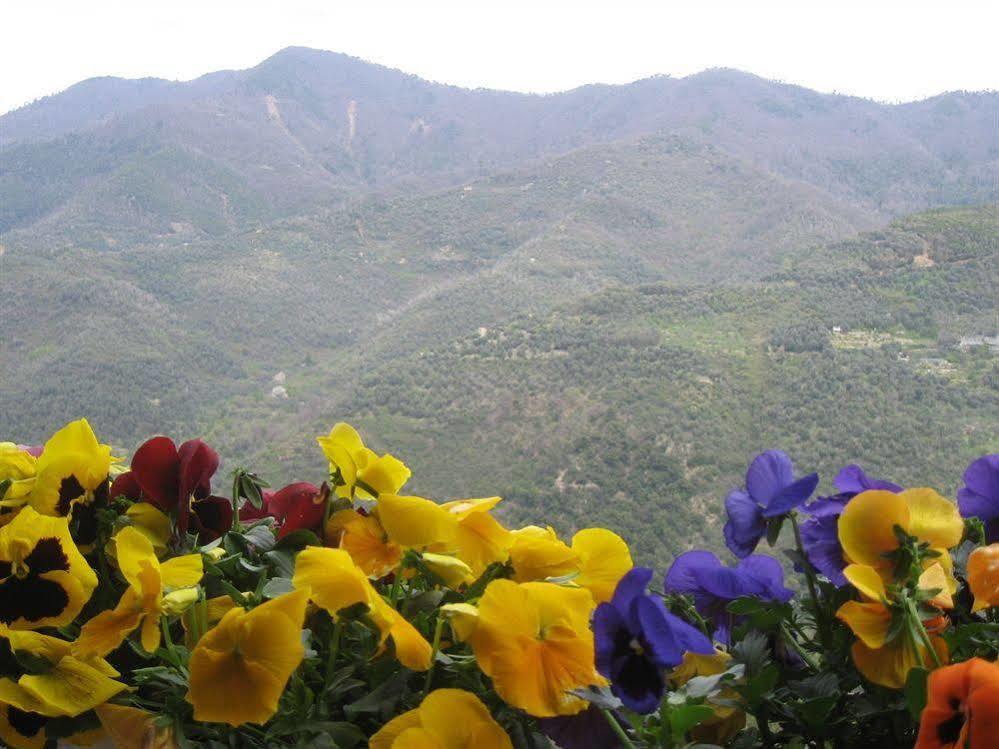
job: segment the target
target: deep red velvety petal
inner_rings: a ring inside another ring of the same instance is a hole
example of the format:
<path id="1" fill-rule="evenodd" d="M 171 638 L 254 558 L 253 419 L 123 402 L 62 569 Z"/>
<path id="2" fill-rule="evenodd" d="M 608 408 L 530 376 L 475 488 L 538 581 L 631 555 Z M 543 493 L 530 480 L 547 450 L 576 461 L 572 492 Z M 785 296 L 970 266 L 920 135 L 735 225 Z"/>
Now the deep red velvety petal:
<path id="1" fill-rule="evenodd" d="M 299 529 L 316 529 L 322 521 L 324 513 L 324 502 L 320 500 L 320 490 L 311 484 L 301 483 L 289 486 L 283 491 L 295 488 L 295 492 L 289 492 L 294 498 L 284 513 L 281 527 L 278 533 L 278 539 Z"/>
<path id="2" fill-rule="evenodd" d="M 191 503 L 192 528 L 197 531 L 199 544 L 211 543 L 232 528 L 233 513 L 231 501 L 226 498 L 210 496 Z"/>
<path id="3" fill-rule="evenodd" d="M 209 497 L 211 480 L 219 465 L 219 455 L 203 441 L 195 439 L 183 443 L 178 450 L 179 462 L 178 510 L 177 521 L 178 532 L 182 534 L 187 531 L 190 499 L 203 499 Z"/>
<path id="4" fill-rule="evenodd" d="M 110 498 L 124 497 L 132 501 L 139 501 L 141 497 L 141 489 L 135 476 L 131 470 L 118 476 L 111 485 L 109 492 Z"/>
<path id="5" fill-rule="evenodd" d="M 284 519 L 293 509 L 301 503 L 310 503 L 319 493 L 318 487 L 306 482 L 298 482 L 286 486 L 281 489 L 269 494 L 266 505 L 270 514 L 280 520 Z"/>
<path id="6" fill-rule="evenodd" d="M 132 459 L 132 473 L 145 499 L 165 512 L 173 511 L 177 507 L 179 459 L 176 447 L 171 438 L 160 436 L 150 439 L 138 448 Z"/>
<path id="7" fill-rule="evenodd" d="M 270 502 L 275 492 L 270 490 L 262 490 L 262 496 L 263 502 L 260 508 L 255 507 L 251 502 L 247 501 L 240 507 L 239 514 L 240 520 L 247 521 L 252 521 L 274 516 L 270 509 Z"/>

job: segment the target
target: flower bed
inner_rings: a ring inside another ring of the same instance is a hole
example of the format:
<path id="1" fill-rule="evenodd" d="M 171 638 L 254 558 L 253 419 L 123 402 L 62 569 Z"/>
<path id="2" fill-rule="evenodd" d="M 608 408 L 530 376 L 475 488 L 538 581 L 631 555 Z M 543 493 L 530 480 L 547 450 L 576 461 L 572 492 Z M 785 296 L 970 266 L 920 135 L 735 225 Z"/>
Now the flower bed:
<path id="1" fill-rule="evenodd" d="M 204 442 L 153 437 L 137 450 L 127 468 L 82 420 L 68 424 L 38 449 L 0 442 L 0 740 L 17 749 L 104 741 L 118 747 L 372 747 L 376 749 L 435 749 L 528 747 L 841 746 L 996 747 L 999 739 L 999 455 L 986 456 L 969 465 L 956 505 L 930 488 L 903 488 L 848 465 L 833 481 L 837 494 L 816 498 L 817 475 L 797 477 L 786 454 L 770 450 L 751 461 L 744 487 L 727 495 L 724 537 L 735 563 L 703 550 L 686 551 L 664 564 L 661 584 L 652 569 L 634 566 L 626 542 L 610 530 L 590 527 L 563 541 L 551 527 L 505 528 L 494 516 L 499 497 L 437 502 L 400 493 L 411 473 L 403 461 L 369 450 L 351 426 L 338 424 L 317 442 L 329 461 L 329 475 L 273 490 L 248 470 L 234 470 L 228 498 L 215 494 L 219 456 Z M 781 548 L 787 560 L 757 552 L 762 543 Z M 785 581 L 785 563 L 801 583 Z"/>

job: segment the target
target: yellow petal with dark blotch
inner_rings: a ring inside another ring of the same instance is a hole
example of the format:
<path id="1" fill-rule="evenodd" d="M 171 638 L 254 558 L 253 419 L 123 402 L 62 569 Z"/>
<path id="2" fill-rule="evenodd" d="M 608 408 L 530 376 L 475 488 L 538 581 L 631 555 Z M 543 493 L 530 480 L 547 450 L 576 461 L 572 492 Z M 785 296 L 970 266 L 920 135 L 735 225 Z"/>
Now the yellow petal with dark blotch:
<path id="1" fill-rule="evenodd" d="M 296 559 L 295 571 L 292 582 L 295 588 L 311 591 L 311 599 L 319 606 L 335 617 L 340 610 L 362 602 L 370 606 L 376 596 L 365 574 L 353 561 L 345 550 L 316 547 L 308 547 L 299 553 Z"/>
<path id="2" fill-rule="evenodd" d="M 404 547 L 423 548 L 436 544 L 450 544 L 454 541 L 457 531 L 457 519 L 441 506 L 430 500 L 420 497 L 389 494 L 381 494 L 378 500 L 378 513 L 380 521 L 390 540 Z"/>
<path id="3" fill-rule="evenodd" d="M 19 684 L 29 693 L 57 715 L 75 717 L 102 704 L 125 689 L 125 685 L 110 678 L 89 664 L 72 656 L 66 656 L 51 670 L 43 674 L 24 675 L 19 680 Z"/>
<path id="4" fill-rule="evenodd" d="M 895 524 L 906 530 L 909 525 L 909 505 L 899 494 L 881 490 L 870 490 L 857 495 L 849 501 L 839 519 L 838 530 L 839 539 L 848 560 L 855 563 L 880 567 L 886 564 L 883 554 L 897 548 L 898 542 L 893 530 Z"/>
<path id="5" fill-rule="evenodd" d="M 579 531 L 572 539 L 571 548 L 576 557 L 579 574 L 572 582 L 589 590 L 597 603 L 610 601 L 618 582 L 634 566 L 627 543 L 618 535 L 606 529 L 600 528 L 591 528 Z"/>
<path id="6" fill-rule="evenodd" d="M 887 594 L 884 582 L 878 570 L 868 565 L 856 564 L 850 564 L 843 571 L 844 576 L 868 601 L 879 602 L 885 599 Z"/>
<path id="7" fill-rule="evenodd" d="M 44 749 L 47 742 L 45 731 L 46 718 L 30 716 L 32 722 L 28 725 L 24 724 L 24 715 L 18 716 L 22 719 L 17 722 L 17 729 L 11 723 L 10 710 L 16 708 L 0 703 L 0 745 L 8 746 L 12 749 Z"/>
<path id="8" fill-rule="evenodd" d="M 891 613 L 882 603 L 862 603 L 854 601 L 848 601 L 837 610 L 837 617 L 841 620 L 870 648 L 881 648 L 884 644 L 891 622 Z"/>
<path id="9" fill-rule="evenodd" d="M 908 504 L 909 520 L 908 532 L 912 535 L 936 548 L 949 549 L 960 543 L 964 530 L 964 524 L 956 505 L 930 488 L 916 488 L 907 490 L 898 495 Z"/>

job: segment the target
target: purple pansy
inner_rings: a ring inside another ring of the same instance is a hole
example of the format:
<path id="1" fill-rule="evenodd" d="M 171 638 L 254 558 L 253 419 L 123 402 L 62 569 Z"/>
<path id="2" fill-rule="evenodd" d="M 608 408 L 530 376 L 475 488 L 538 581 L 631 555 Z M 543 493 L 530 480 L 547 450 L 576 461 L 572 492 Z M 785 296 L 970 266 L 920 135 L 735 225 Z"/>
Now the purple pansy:
<path id="1" fill-rule="evenodd" d="M 802 508 L 809 517 L 802 522 L 800 529 L 804 550 L 812 565 L 838 587 L 846 586 L 847 580 L 843 574 L 846 564 L 838 536 L 838 519 L 848 502 L 859 493 L 874 489 L 899 492 L 903 489 L 892 482 L 868 477 L 860 466 L 852 464 L 843 468 L 832 482 L 838 493 L 828 497 L 821 497 Z"/>
<path id="2" fill-rule="evenodd" d="M 963 474 L 965 486 L 959 490 L 957 495 L 960 512 L 963 517 L 978 517 L 985 523 L 986 544 L 999 542 L 999 454 L 992 454 L 978 458 L 970 464 Z"/>
<path id="3" fill-rule="evenodd" d="M 622 745 L 619 738 L 612 728 L 602 710 L 592 704 L 581 712 L 574 715 L 560 716 L 538 719 L 538 725 L 542 732 L 556 743 L 560 749 L 619 749 Z M 611 713 L 625 731 L 629 724 L 615 712 Z"/>
<path id="4" fill-rule="evenodd" d="M 712 643 L 701 631 L 667 611 L 663 599 L 645 593 L 653 574 L 651 569 L 638 567 L 632 569 L 621 579 L 610 602 L 600 604 L 594 612 L 593 623 L 596 669 L 611 682 L 611 690 L 630 710 L 644 714 L 658 709 L 665 689 L 664 670 L 681 664 L 685 652 L 708 654 L 715 652 Z"/>
<path id="5" fill-rule="evenodd" d="M 700 549 L 683 553 L 675 559 L 665 577 L 664 588 L 667 594 L 692 594 L 696 610 L 714 626 L 714 640 L 728 645 L 732 627 L 739 620 L 727 611 L 727 605 L 738 598 L 750 596 L 767 601 L 788 602 L 794 593 L 785 587 L 783 570 L 777 559 L 764 555 L 751 555 L 739 561 L 735 567 L 725 566 L 715 554 Z"/>
<path id="6" fill-rule="evenodd" d="M 750 465 L 746 476 L 745 489 L 732 491 L 726 499 L 725 504 L 728 519 L 724 528 L 726 545 L 738 557 L 743 558 L 753 553 L 766 531 L 768 519 L 786 514 L 809 499 L 818 483 L 818 475 L 813 473 L 799 479 L 794 479 L 792 461 L 783 451 L 768 450 L 755 458 Z"/>

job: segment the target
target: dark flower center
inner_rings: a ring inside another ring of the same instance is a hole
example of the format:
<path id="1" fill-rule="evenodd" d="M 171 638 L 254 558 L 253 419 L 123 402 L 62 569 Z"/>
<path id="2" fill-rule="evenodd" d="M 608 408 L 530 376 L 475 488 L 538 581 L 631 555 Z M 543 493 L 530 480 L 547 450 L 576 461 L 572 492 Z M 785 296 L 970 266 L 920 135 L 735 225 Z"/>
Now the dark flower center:
<path id="1" fill-rule="evenodd" d="M 39 734 L 45 726 L 46 718 L 35 713 L 26 712 L 12 706 L 8 706 L 7 715 L 9 725 L 20 735 L 29 738 L 33 738 Z"/>
<path id="2" fill-rule="evenodd" d="M 64 611 L 69 602 L 69 595 L 58 583 L 41 577 L 44 573 L 69 570 L 69 561 L 58 538 L 43 538 L 38 541 L 32 551 L 17 565 L 0 559 L 0 622 L 8 625 L 21 617 L 30 622 L 57 616 Z"/>
<path id="3" fill-rule="evenodd" d="M 70 475 L 62 480 L 59 490 L 59 497 L 56 509 L 60 516 L 65 516 L 69 514 L 72 502 L 82 496 L 86 493 L 84 488 L 75 475 Z"/>
<path id="4" fill-rule="evenodd" d="M 952 697 L 950 705 L 954 713 L 948 720 L 941 722 L 937 728 L 938 738 L 942 745 L 953 745 L 958 741 L 965 722 L 965 715 L 960 700 Z"/>

